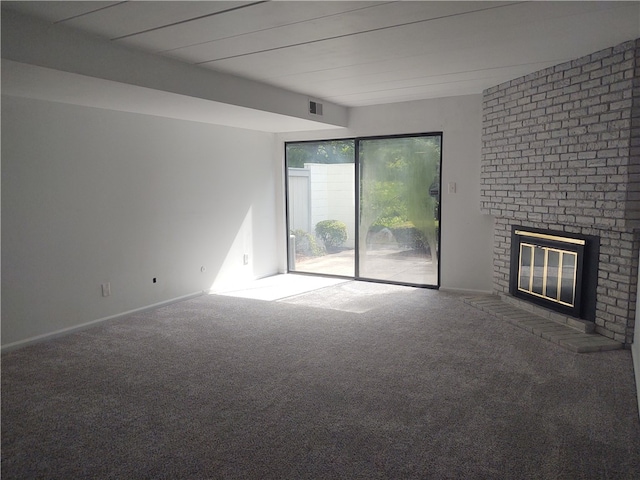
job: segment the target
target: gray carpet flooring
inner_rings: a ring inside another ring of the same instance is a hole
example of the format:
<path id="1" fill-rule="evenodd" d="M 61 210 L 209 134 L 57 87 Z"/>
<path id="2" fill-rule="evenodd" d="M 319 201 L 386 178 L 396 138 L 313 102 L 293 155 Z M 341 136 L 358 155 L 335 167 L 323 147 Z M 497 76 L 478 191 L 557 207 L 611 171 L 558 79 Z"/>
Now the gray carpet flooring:
<path id="1" fill-rule="evenodd" d="M 78 479 L 83 478 L 162 479 L 632 479 L 640 474 L 640 431 L 630 351 L 575 354 L 464 304 L 456 295 L 436 291 L 349 282 L 275 302 L 220 296 L 205 296 L 106 323 L 84 331 L 2 355 L 2 479 Z"/>

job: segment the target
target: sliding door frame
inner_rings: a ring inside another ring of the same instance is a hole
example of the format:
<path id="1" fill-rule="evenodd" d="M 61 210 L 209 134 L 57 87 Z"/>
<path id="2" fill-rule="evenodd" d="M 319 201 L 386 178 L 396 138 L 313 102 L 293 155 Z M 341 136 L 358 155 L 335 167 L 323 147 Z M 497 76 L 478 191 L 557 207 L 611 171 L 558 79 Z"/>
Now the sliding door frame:
<path id="1" fill-rule="evenodd" d="M 287 257 L 287 273 L 293 273 L 314 276 L 351 279 L 376 283 L 391 284 L 431 289 L 439 289 L 441 282 L 441 256 L 442 245 L 441 241 L 442 223 L 442 174 L 443 152 L 443 131 L 417 133 L 385 135 L 363 136 L 299 141 L 284 141 L 285 212 Z M 438 222 L 437 237 L 437 285 L 420 284 L 368 278 L 360 276 L 360 250 L 361 182 L 360 141 L 411 138 L 418 137 L 438 137 L 440 141 L 440 150 L 438 170 L 438 214 L 436 218 Z M 291 270 L 291 244 L 290 237 L 289 182 L 287 155 L 287 146 L 291 144 L 310 144 L 334 141 L 354 141 L 354 199 L 355 216 L 354 233 L 355 237 L 354 248 L 354 277 L 348 276 Z"/>
<path id="2" fill-rule="evenodd" d="M 357 141 L 356 137 L 345 137 L 343 138 L 336 138 L 312 140 L 294 141 L 284 141 L 284 166 L 285 188 L 285 218 L 287 261 L 286 273 L 293 273 L 303 275 L 326 277 L 332 278 L 357 279 L 357 259 L 354 257 L 354 276 L 350 276 L 326 273 L 308 272 L 291 270 L 292 256 L 295 258 L 295 252 L 292 252 L 292 247 L 290 237 L 290 221 L 289 196 L 290 192 L 289 183 L 289 177 L 287 157 L 287 146 L 295 144 L 315 144 L 325 142 L 345 142 L 354 141 L 354 151 Z M 355 173 L 354 178 L 354 192 L 356 196 L 355 203 L 358 204 L 357 193 L 358 195 L 358 171 L 355 151 L 354 154 Z M 356 240 L 354 246 L 354 255 L 357 255 L 358 250 L 357 231 L 358 233 L 357 210 L 354 225 L 354 235 L 356 235 Z"/>

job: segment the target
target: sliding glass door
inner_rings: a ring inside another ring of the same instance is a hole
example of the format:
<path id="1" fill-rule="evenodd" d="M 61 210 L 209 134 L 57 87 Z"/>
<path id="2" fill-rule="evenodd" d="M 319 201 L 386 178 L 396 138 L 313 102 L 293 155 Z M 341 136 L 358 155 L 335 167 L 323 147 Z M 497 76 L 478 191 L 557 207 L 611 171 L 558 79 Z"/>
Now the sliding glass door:
<path id="1" fill-rule="evenodd" d="M 414 135 L 313 142 L 286 143 L 287 197 L 287 219 L 289 235 L 289 271 L 341 276 L 394 283 L 424 286 L 438 286 L 439 227 L 441 134 Z"/>
<path id="2" fill-rule="evenodd" d="M 290 271 L 352 277 L 355 277 L 355 253 L 356 233 L 355 210 L 355 140 L 338 140 L 336 141 L 304 142 L 288 143 L 286 147 L 288 227 L 289 235 L 288 261 Z"/>
<path id="3" fill-rule="evenodd" d="M 440 136 L 417 136 L 358 140 L 360 192 L 358 274 L 363 278 L 418 285 L 438 285 L 440 150 Z"/>

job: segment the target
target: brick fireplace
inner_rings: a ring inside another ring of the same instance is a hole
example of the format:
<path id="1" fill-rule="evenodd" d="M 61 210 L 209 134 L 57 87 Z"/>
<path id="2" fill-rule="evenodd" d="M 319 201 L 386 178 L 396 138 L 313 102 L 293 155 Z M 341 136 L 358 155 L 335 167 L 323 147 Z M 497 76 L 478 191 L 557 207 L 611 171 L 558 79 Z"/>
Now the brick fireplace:
<path id="1" fill-rule="evenodd" d="M 511 81 L 485 90 L 483 97 L 483 114 L 481 184 L 481 209 L 494 217 L 494 293 L 510 296 L 513 227 L 535 231 L 551 231 L 568 236 L 599 238 L 595 287 L 589 295 L 586 317 L 594 321 L 597 333 L 629 345 L 633 340 L 636 299 L 640 221 L 640 38 Z"/>

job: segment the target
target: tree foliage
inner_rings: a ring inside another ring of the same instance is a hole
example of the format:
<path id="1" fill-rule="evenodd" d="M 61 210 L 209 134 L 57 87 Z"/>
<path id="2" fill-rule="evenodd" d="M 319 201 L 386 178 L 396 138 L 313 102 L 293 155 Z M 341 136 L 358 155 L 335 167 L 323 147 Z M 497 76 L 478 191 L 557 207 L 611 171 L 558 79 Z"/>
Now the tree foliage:
<path id="1" fill-rule="evenodd" d="M 355 153 L 355 146 L 353 140 L 336 140 L 334 141 L 308 142 L 294 143 L 287 144 L 286 150 L 287 166 L 290 168 L 303 168 L 305 163 L 333 164 L 338 163 L 354 163 Z"/>
<path id="2" fill-rule="evenodd" d="M 437 249 L 439 196 L 431 196 L 430 187 L 439 180 L 440 146 L 438 137 L 412 137 L 407 138 L 372 140 L 364 140 L 361 144 L 360 152 L 362 185 L 361 200 L 360 231 L 365 236 L 371 227 L 404 228 L 414 228 L 419 232 L 434 254 Z"/>

